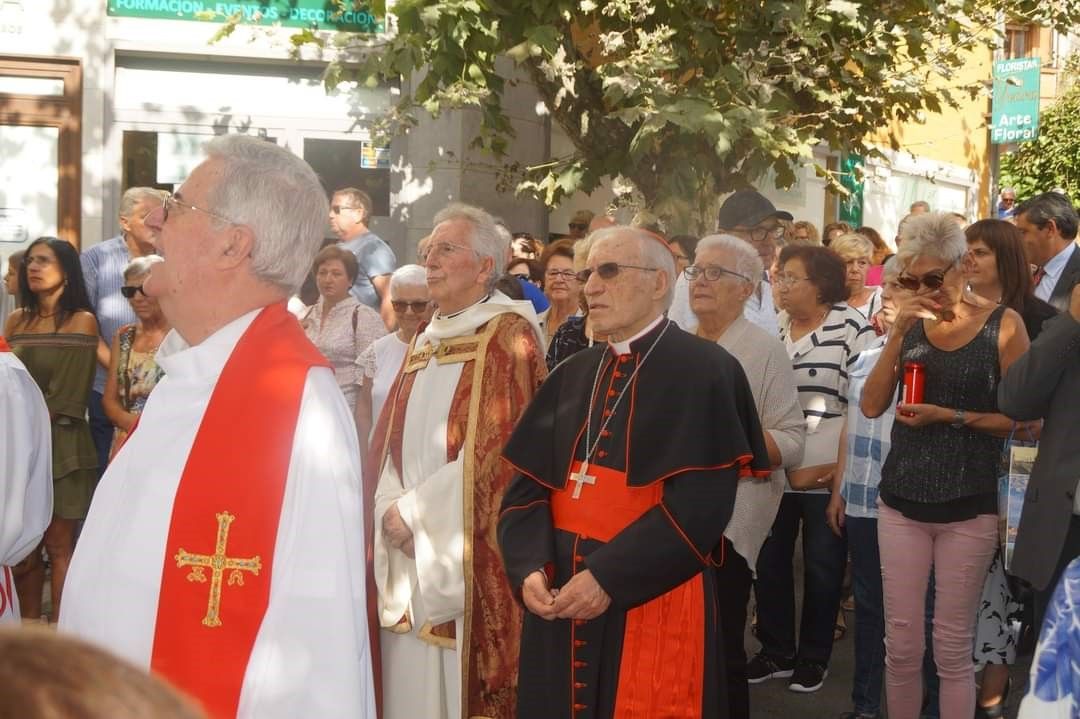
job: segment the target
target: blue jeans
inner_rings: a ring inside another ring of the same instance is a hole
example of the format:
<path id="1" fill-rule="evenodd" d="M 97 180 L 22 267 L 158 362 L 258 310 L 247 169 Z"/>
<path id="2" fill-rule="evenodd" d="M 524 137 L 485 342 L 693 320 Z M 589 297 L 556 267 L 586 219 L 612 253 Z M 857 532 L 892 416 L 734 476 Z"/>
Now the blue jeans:
<path id="1" fill-rule="evenodd" d="M 102 404 L 103 393 L 91 391 L 88 403 L 89 424 L 92 437 L 98 456 L 99 464 L 99 473 L 103 474 L 108 463 L 114 428 L 110 421 L 104 412 Z"/>
<path id="2" fill-rule="evenodd" d="M 880 713 L 885 661 L 885 633 L 881 565 L 877 535 L 877 519 L 846 516 L 845 525 L 851 559 L 852 587 L 855 605 L 854 642 L 854 673 L 852 691 L 853 708 L 856 713 L 875 715 Z"/>
<path id="3" fill-rule="evenodd" d="M 758 637 L 766 654 L 773 657 L 828 664 L 833 644 L 833 633 L 840 602 L 846 558 L 846 540 L 836 536 L 826 524 L 825 511 L 830 498 L 829 494 L 785 492 L 775 520 L 758 558 L 755 588 L 758 618 Z M 801 522 L 802 528 L 804 567 L 804 589 L 798 648 L 795 636 L 795 590 L 792 561 Z"/>

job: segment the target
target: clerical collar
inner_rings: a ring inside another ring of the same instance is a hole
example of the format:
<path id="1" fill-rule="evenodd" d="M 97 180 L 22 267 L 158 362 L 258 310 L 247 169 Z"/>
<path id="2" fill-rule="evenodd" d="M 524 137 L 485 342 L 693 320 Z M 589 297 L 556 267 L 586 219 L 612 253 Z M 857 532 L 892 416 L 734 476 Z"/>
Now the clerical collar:
<path id="1" fill-rule="evenodd" d="M 453 319 L 467 312 L 477 306 L 490 300 L 491 294 L 489 293 L 473 304 L 454 313 L 445 315 L 440 313 L 436 315 L 438 319 L 448 320 Z"/>
<path id="2" fill-rule="evenodd" d="M 615 355 L 622 355 L 631 353 L 631 344 L 649 333 L 658 326 L 661 322 L 666 320 L 665 315 L 661 314 L 648 325 L 633 336 L 625 340 L 616 342 L 608 341 L 609 347 Z"/>

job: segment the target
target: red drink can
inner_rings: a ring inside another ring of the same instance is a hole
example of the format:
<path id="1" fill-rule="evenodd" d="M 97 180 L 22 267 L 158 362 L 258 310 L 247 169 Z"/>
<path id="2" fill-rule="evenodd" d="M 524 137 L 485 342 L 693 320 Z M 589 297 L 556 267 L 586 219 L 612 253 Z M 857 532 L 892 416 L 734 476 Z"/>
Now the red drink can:
<path id="1" fill-rule="evenodd" d="M 925 382 L 926 374 L 925 369 L 925 365 L 919 362 L 909 361 L 904 364 L 904 373 L 902 402 L 905 404 L 920 404 L 924 402 Z"/>

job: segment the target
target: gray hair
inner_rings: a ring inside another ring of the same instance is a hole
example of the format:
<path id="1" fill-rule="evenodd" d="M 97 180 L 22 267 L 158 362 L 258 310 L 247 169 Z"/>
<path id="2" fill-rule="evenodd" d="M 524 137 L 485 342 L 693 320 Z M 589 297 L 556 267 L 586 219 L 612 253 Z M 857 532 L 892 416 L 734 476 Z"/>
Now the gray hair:
<path id="1" fill-rule="evenodd" d="M 1041 230 L 1051 221 L 1054 222 L 1059 233 L 1064 239 L 1071 240 L 1076 238 L 1080 224 L 1080 218 L 1068 197 L 1061 193 L 1052 191 L 1037 195 L 1026 200 L 1015 207 L 1014 214 L 1017 218 L 1024 216 L 1027 221 Z"/>
<path id="2" fill-rule="evenodd" d="M 662 239 L 653 233 L 643 229 L 629 226 L 615 226 L 595 231 L 590 236 L 591 246 L 590 251 L 606 240 L 626 236 L 632 237 L 638 242 L 642 259 L 647 267 L 654 268 L 667 276 L 668 280 L 667 292 L 662 300 L 664 310 L 669 309 L 673 301 L 676 276 L 676 267 L 673 253 Z"/>
<path id="3" fill-rule="evenodd" d="M 1015 188 L 1011 187 L 1003 187 L 1000 191 L 999 195 L 1003 196 L 1007 193 L 1012 195 L 1015 199 L 1016 193 Z"/>
<path id="4" fill-rule="evenodd" d="M 133 279 L 146 276 L 150 271 L 152 266 L 163 261 L 163 258 L 157 255 L 146 255 L 148 256 L 137 257 L 131 260 L 125 267 L 123 271 L 123 277 L 124 281 L 129 281 Z"/>
<path id="5" fill-rule="evenodd" d="M 427 287 L 426 276 L 426 269 L 420 265 L 412 264 L 402 266 L 393 272 L 390 278 L 390 295 L 392 299 L 397 297 L 398 290 L 405 287 Z"/>
<path id="6" fill-rule="evenodd" d="M 160 203 L 165 195 L 164 191 L 149 187 L 136 186 L 128 189 L 123 193 L 120 201 L 118 215 L 121 217 L 130 217 L 136 206 L 147 200 L 152 200 Z"/>
<path id="7" fill-rule="evenodd" d="M 911 217 L 906 220 L 901 230 L 901 242 L 896 256 L 901 270 L 907 267 L 916 257 L 923 256 L 935 257 L 946 261 L 953 265 L 959 264 L 968 251 L 965 235 L 950 213 L 933 212 Z"/>
<path id="8" fill-rule="evenodd" d="M 305 161 L 271 142 L 250 136 L 226 135 L 215 138 L 204 147 L 208 157 L 222 162 L 222 174 L 211 194 L 212 211 L 253 229 L 256 240 L 252 253 L 252 269 L 258 279 L 281 288 L 286 294 L 293 295 L 303 282 L 322 243 L 328 210 L 328 200 L 316 174 Z"/>
<path id="9" fill-rule="evenodd" d="M 493 270 L 488 283 L 488 290 L 494 287 L 495 282 L 504 274 L 507 260 L 509 242 L 505 239 L 492 215 L 478 207 L 462 203 L 452 203 L 435 214 L 433 222 L 434 226 L 449 221 L 461 220 L 469 223 L 473 227 L 470 239 L 473 250 L 482 258 L 490 258 L 493 262 Z"/>
<path id="10" fill-rule="evenodd" d="M 744 240 L 728 234 L 713 234 L 700 239 L 695 252 L 695 260 L 704 250 L 717 249 L 730 253 L 735 258 L 735 271 L 747 277 L 752 287 L 756 289 L 764 274 L 764 266 L 754 247 Z"/>
<path id="11" fill-rule="evenodd" d="M 882 267 L 882 282 L 898 277 L 901 272 L 900 263 L 897 256 L 894 254 L 885 261 Z"/>

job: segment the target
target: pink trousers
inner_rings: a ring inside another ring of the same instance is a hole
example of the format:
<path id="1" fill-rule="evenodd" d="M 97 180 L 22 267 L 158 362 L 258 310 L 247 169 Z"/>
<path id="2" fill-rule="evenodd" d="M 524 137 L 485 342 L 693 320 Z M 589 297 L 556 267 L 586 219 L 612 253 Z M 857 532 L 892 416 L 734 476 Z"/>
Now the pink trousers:
<path id="1" fill-rule="evenodd" d="M 925 599 L 930 569 L 934 567 L 936 588 L 933 623 L 933 648 L 940 684 L 940 716 L 948 718 L 973 717 L 976 698 L 972 655 L 978 602 L 998 540 L 997 515 L 981 515 L 969 520 L 950 523 L 927 523 L 911 520 L 879 501 L 878 533 L 882 568 L 886 637 L 886 698 L 889 719 L 915 719 L 919 717 L 923 693 L 921 667 L 924 650 Z"/>

